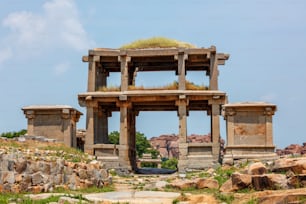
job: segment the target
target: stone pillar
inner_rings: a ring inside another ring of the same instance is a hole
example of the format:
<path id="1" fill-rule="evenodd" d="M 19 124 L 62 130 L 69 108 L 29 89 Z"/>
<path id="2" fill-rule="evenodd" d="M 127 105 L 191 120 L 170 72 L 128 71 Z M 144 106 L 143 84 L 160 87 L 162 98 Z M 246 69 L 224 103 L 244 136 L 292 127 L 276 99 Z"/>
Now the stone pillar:
<path id="1" fill-rule="evenodd" d="M 217 56 L 216 51 L 212 51 L 214 52 L 211 52 L 210 59 L 210 80 L 209 89 L 212 90 L 218 90 L 218 77 L 219 73 L 218 68 L 218 60 Z"/>
<path id="2" fill-rule="evenodd" d="M 86 126 L 86 130 L 87 130 L 85 139 L 84 152 L 85 152 L 92 155 L 94 154 L 94 150 L 93 145 L 94 145 L 95 129 L 95 125 L 94 116 L 95 118 L 94 110 L 95 106 L 94 106 L 93 102 L 88 102 L 87 105 L 87 109 L 86 113 L 87 113 L 86 119 L 87 117 Z"/>
<path id="3" fill-rule="evenodd" d="M 128 63 L 131 59 L 131 58 L 125 55 L 120 55 L 118 59 L 121 63 L 121 91 L 126 91 L 128 90 L 128 86 L 129 80 L 128 81 L 129 76 L 128 69 Z"/>
<path id="4" fill-rule="evenodd" d="M 184 172 L 188 165 L 188 152 L 187 133 L 187 110 L 186 105 L 187 107 L 187 101 L 185 98 L 185 96 L 181 96 L 182 99 L 178 100 L 176 103 L 177 107 L 178 105 L 179 126 L 179 155 L 178 168 L 179 172 Z"/>
<path id="5" fill-rule="evenodd" d="M 212 148 L 212 153 L 216 160 L 219 156 L 220 150 L 220 123 L 219 116 L 221 111 L 220 109 L 220 105 L 218 104 L 212 104 L 211 107 L 211 136 L 213 145 Z"/>
<path id="6" fill-rule="evenodd" d="M 179 90 L 186 90 L 186 75 L 185 60 L 189 59 L 188 58 L 188 56 L 186 53 L 185 55 L 183 51 L 182 52 L 178 52 L 180 53 L 175 57 L 178 59 L 178 73 L 179 77 L 178 78 Z"/>
<path id="7" fill-rule="evenodd" d="M 88 86 L 87 90 L 88 92 L 92 92 L 96 91 L 97 87 L 96 86 L 97 75 L 96 77 L 97 69 L 97 62 L 101 61 L 99 56 L 92 56 L 92 61 L 89 61 L 88 74 Z"/>
<path id="8" fill-rule="evenodd" d="M 136 154 L 136 115 L 139 114 L 135 111 L 131 110 L 132 111 L 129 111 L 130 116 L 129 117 L 130 120 L 129 125 L 129 138 L 130 158 L 132 168 L 135 169 L 137 168 L 136 157 L 137 157 Z"/>
<path id="9" fill-rule="evenodd" d="M 120 129 L 119 148 L 119 162 L 122 168 L 125 168 L 130 170 L 132 169 L 130 161 L 130 150 L 129 146 L 130 144 L 129 139 L 130 131 L 129 127 L 130 127 L 129 123 L 130 115 L 129 111 L 130 111 L 128 107 L 130 105 L 126 102 L 121 102 L 120 105 Z"/>
<path id="10" fill-rule="evenodd" d="M 266 146 L 272 146 L 274 145 L 273 140 L 273 131 L 272 120 L 272 116 L 273 116 L 276 109 L 274 111 L 272 107 L 266 107 L 264 113 L 266 121 L 265 120 L 266 124 Z"/>
<path id="11" fill-rule="evenodd" d="M 33 110 L 30 110 L 25 112 L 26 116 L 26 117 L 28 120 L 27 127 L 28 125 L 27 130 L 27 134 L 30 135 L 35 135 L 34 130 L 34 124 L 35 114 Z"/>
<path id="12" fill-rule="evenodd" d="M 64 144 L 69 147 L 73 147 L 73 140 L 71 132 L 72 131 L 70 125 L 71 120 L 70 111 L 69 109 L 64 109 L 63 108 L 61 117 L 62 119 L 62 124 L 63 136 Z"/>

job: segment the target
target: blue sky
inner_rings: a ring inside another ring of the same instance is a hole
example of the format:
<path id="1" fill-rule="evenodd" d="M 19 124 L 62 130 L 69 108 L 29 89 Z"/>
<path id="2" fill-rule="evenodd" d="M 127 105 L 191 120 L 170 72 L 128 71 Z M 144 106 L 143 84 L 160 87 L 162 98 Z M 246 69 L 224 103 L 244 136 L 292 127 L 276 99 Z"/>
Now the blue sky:
<path id="1" fill-rule="evenodd" d="M 0 89 L 1 93 L 0 110 L 0 132 L 19 130 L 26 127 L 26 120 L 21 110 L 22 106 L 37 104 L 65 104 L 73 106 L 85 113 L 85 109 L 78 105 L 77 94 L 86 91 L 87 79 L 87 64 L 81 62 L 81 57 L 87 54 L 88 49 L 99 47 L 115 48 L 140 38 L 148 38 L 154 36 L 162 36 L 192 43 L 200 47 L 216 46 L 219 52 L 229 53 L 230 57 L 225 66 L 220 66 L 219 89 L 228 93 L 229 102 L 254 101 L 264 101 L 277 104 L 278 110 L 274 117 L 274 142 L 278 148 L 289 144 L 306 142 L 306 95 L 303 91 L 306 87 L 306 1 L 300 0 L 285 1 L 281 0 L 269 0 L 247 1 L 242 0 L 222 1 L 213 1 L 193 0 L 187 1 L 167 0 L 142 1 L 138 0 L 122 1 L 116 0 L 112 1 L 50 0 L 25 1 L 21 0 L 1 0 L 0 5 Z M 149 137 L 165 133 L 178 133 L 176 112 L 158 113 L 141 113 L 137 119 L 137 129 Z M 188 133 L 205 133 L 206 113 L 192 112 L 188 121 Z M 140 78 L 138 83 L 146 85 L 171 82 L 168 75 L 145 75 Z M 110 120 L 110 130 L 117 130 L 119 125 L 116 112 Z M 201 84 L 205 75 L 191 73 L 187 77 Z M 110 78 L 109 83 L 116 84 L 119 78 L 115 75 Z M 222 137 L 226 137 L 224 127 L 225 122 L 221 117 Z M 85 115 L 78 124 L 80 129 L 85 127 Z"/>

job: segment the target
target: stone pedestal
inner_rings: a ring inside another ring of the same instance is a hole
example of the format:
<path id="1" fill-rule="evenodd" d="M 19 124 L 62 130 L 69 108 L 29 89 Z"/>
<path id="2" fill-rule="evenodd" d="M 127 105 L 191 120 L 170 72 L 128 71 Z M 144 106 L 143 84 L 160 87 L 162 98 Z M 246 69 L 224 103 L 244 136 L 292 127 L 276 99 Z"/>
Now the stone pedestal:
<path id="1" fill-rule="evenodd" d="M 227 163 L 232 164 L 235 160 L 244 159 L 251 160 L 249 159 L 266 160 L 273 159 L 276 157 L 276 153 L 274 151 L 275 147 L 273 143 L 272 118 L 276 110 L 276 105 L 272 104 L 257 102 L 247 102 L 245 103 L 227 104 L 223 106 L 223 115 L 226 121 L 227 133 L 227 143 L 225 148 L 226 152 L 223 159 L 223 163 Z"/>
<path id="2" fill-rule="evenodd" d="M 50 139 L 54 139 L 59 142 L 61 142 L 70 147 L 77 147 L 76 138 L 76 125 L 82 113 L 75 109 L 69 106 L 61 105 L 47 106 L 41 105 L 39 106 L 27 106 L 22 108 L 27 119 L 28 119 L 28 123 L 27 134 L 33 136 L 43 136 Z"/>

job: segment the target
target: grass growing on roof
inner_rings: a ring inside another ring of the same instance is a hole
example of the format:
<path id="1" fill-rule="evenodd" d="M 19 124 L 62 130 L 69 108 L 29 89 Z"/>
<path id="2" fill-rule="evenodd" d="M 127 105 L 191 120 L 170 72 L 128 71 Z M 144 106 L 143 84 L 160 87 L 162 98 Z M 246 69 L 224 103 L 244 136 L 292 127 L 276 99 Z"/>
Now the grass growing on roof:
<path id="1" fill-rule="evenodd" d="M 153 38 L 144 39 L 140 39 L 128 44 L 122 46 L 121 49 L 135 49 L 154 48 L 169 48 L 173 47 L 178 48 L 178 47 L 189 48 L 193 48 L 197 47 L 189 43 L 185 42 L 178 41 L 176 40 L 163 37 L 151 37 Z"/>

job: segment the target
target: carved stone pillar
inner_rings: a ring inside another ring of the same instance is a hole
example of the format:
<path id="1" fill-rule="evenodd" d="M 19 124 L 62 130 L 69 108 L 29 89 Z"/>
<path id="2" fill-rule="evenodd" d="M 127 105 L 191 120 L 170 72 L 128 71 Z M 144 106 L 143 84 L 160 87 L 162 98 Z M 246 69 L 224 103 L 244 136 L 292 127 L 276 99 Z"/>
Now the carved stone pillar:
<path id="1" fill-rule="evenodd" d="M 211 107 L 211 136 L 213 145 L 212 148 L 212 153 L 216 159 L 219 155 L 220 151 L 220 123 L 219 116 L 221 111 L 220 109 L 220 105 L 218 104 L 212 104 Z"/>
<path id="2" fill-rule="evenodd" d="M 132 169 L 130 158 L 130 122 L 131 118 L 130 109 L 129 110 L 130 105 L 128 102 L 124 101 L 121 102 L 116 105 L 119 105 L 120 109 L 120 129 L 119 148 L 119 154 L 120 166 L 121 164 L 123 168 L 126 168 L 130 170 Z"/>
<path id="3" fill-rule="evenodd" d="M 87 113 L 86 119 L 87 117 L 86 126 L 87 131 L 86 133 L 84 149 L 85 152 L 93 155 L 94 153 L 94 147 L 93 149 L 95 134 L 95 116 L 96 118 L 95 110 L 93 109 L 97 108 L 97 104 L 95 102 L 91 101 L 87 101 L 87 106 L 86 104 L 87 109 L 86 113 Z"/>
<path id="4" fill-rule="evenodd" d="M 212 51 L 214 52 L 211 52 L 210 59 L 210 80 L 209 89 L 212 90 L 218 90 L 218 77 L 219 73 L 218 68 L 218 60 L 216 51 Z"/>
<path id="5" fill-rule="evenodd" d="M 178 169 L 180 172 L 184 172 L 188 165 L 188 152 L 187 133 L 187 110 L 186 105 L 187 107 L 187 101 L 185 97 L 186 96 L 180 96 L 181 99 L 176 102 L 176 104 L 178 107 L 179 127 L 179 154 Z"/>
<path id="6" fill-rule="evenodd" d="M 182 90 L 186 90 L 186 75 L 185 60 L 189 59 L 188 58 L 188 55 L 183 52 L 185 51 L 180 51 L 178 55 L 174 56 L 176 57 L 174 58 L 178 60 L 178 78 L 179 78 L 178 80 L 179 88 L 177 89 Z"/>
<path id="7" fill-rule="evenodd" d="M 97 82 L 96 84 L 97 76 L 97 62 L 101 61 L 99 56 L 92 56 L 91 61 L 89 61 L 88 67 L 89 65 L 88 74 L 88 89 L 87 87 L 88 92 L 92 92 L 96 91 L 97 87 L 96 86 Z"/>
<path id="8" fill-rule="evenodd" d="M 128 86 L 129 80 L 128 81 L 129 76 L 128 69 L 128 62 L 132 59 L 124 54 L 126 53 L 122 53 L 122 55 L 118 57 L 118 61 L 122 62 L 121 63 L 121 91 L 126 91 L 128 90 Z"/>
<path id="9" fill-rule="evenodd" d="M 27 134 L 30 135 L 35 135 L 34 130 L 34 126 L 35 112 L 32 110 L 27 111 L 25 113 L 26 117 L 28 120 Z"/>
<path id="10" fill-rule="evenodd" d="M 72 138 L 70 122 L 71 121 L 70 110 L 68 109 L 62 109 L 62 114 L 61 116 L 62 120 L 62 124 L 63 134 L 64 144 L 68 146 L 69 147 L 73 147 L 73 143 L 77 143 L 72 140 L 76 139 L 77 138 Z"/>

